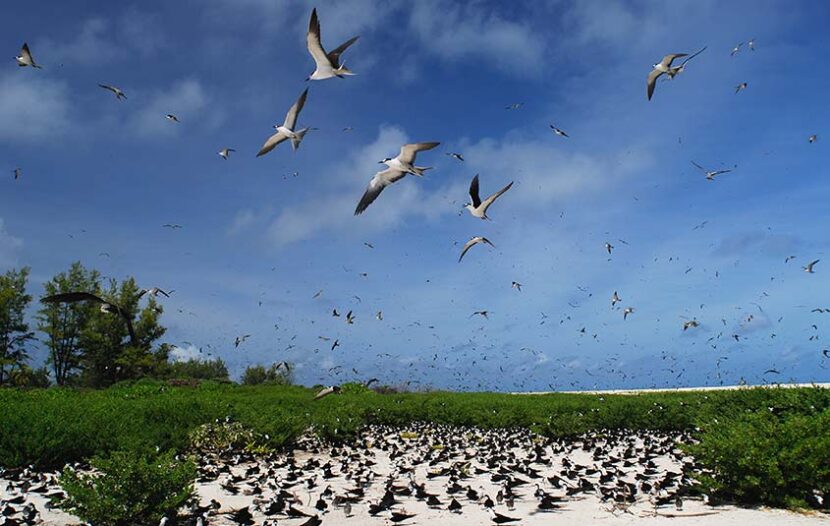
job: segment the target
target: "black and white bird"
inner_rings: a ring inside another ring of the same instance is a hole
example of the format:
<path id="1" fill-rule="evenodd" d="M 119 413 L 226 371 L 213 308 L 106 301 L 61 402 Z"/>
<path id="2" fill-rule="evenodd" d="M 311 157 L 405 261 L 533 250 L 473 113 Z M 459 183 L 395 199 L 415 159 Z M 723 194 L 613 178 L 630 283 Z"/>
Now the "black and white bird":
<path id="1" fill-rule="evenodd" d="M 15 168 L 13 171 L 13 175 L 15 180 L 17 180 L 21 177 L 22 173 L 21 169 L 19 168 Z"/>
<path id="2" fill-rule="evenodd" d="M 138 297 L 140 298 L 147 294 L 151 296 L 156 297 L 160 294 L 168 298 L 171 297 L 169 293 L 158 287 L 154 287 L 147 289 L 140 289 Z"/>
<path id="3" fill-rule="evenodd" d="M 453 152 L 446 152 L 445 155 L 449 156 L 459 161 L 464 161 L 463 155 L 461 153 Z"/>
<path id="4" fill-rule="evenodd" d="M 279 144 L 287 139 L 291 139 L 293 150 L 298 148 L 309 128 L 305 128 L 294 131 L 298 117 L 303 108 L 307 98 L 308 88 L 306 88 L 299 97 L 297 101 L 291 106 L 287 113 L 283 125 L 274 125 L 275 133 L 267 139 L 257 154 L 257 157 L 263 156 L 273 150 Z"/>
<path id="5" fill-rule="evenodd" d="M 810 273 L 814 273 L 814 267 L 820 260 L 818 259 L 813 261 L 812 261 L 806 265 L 807 266 L 802 267 L 805 272 Z"/>
<path id="6" fill-rule="evenodd" d="M 307 47 L 309 52 L 314 60 L 316 65 L 316 70 L 305 80 L 322 80 L 335 77 L 342 78 L 355 74 L 340 63 L 340 56 L 349 47 L 360 38 L 357 36 L 351 38 L 332 51 L 327 53 L 323 47 L 321 41 L 320 24 L 315 7 L 312 11 L 307 34 Z"/>
<path id="7" fill-rule="evenodd" d="M 111 91 L 115 95 L 117 100 L 126 100 L 127 98 L 126 94 L 122 90 L 117 87 L 110 85 L 102 84 L 97 85 L 106 90 Z"/>
<path id="8" fill-rule="evenodd" d="M 748 47 L 750 50 L 751 51 L 755 51 L 755 39 L 753 36 L 747 43 Z"/>
<path id="9" fill-rule="evenodd" d="M 674 66 L 670 67 L 666 74 L 669 79 L 674 79 L 674 77 L 685 71 L 686 64 L 691 60 L 707 49 L 707 46 L 704 46 L 703 48 L 690 56 L 686 57 L 678 66 Z"/>
<path id="10" fill-rule="evenodd" d="M 735 55 L 741 51 L 741 46 L 743 45 L 743 41 L 739 43 L 733 47 L 730 53 L 730 56 L 734 56 Z"/>
<path id="11" fill-rule="evenodd" d="M 625 307 L 624 311 L 623 312 L 624 316 L 624 320 L 627 319 L 627 316 L 634 313 L 634 308 L 632 307 Z"/>
<path id="12" fill-rule="evenodd" d="M 692 164 L 702 172 L 704 173 L 706 179 L 711 181 L 717 176 L 723 174 L 728 173 L 732 171 L 731 169 L 715 170 L 708 170 L 704 168 L 700 165 L 694 161 L 691 161 Z"/>
<path id="13" fill-rule="evenodd" d="M 178 118 L 175 114 L 168 114 L 164 117 L 171 122 L 179 123 L 180 122 Z"/>
<path id="14" fill-rule="evenodd" d="M 604 246 L 609 255 L 612 254 L 614 247 L 610 242 L 605 242 Z"/>
<path id="15" fill-rule="evenodd" d="M 496 524 L 504 524 L 508 523 L 517 522 L 521 520 L 520 518 L 506 516 L 496 512 L 492 509 L 488 509 L 492 522 Z"/>
<path id="16" fill-rule="evenodd" d="M 808 142 L 812 144 L 813 143 L 817 141 L 817 135 L 815 134 L 808 136 Z"/>
<path id="17" fill-rule="evenodd" d="M 748 87 L 748 83 L 746 82 L 742 82 L 742 83 L 736 86 L 735 93 L 736 94 L 741 91 L 747 88 Z"/>
<path id="18" fill-rule="evenodd" d="M 39 69 L 43 66 L 38 65 L 35 61 L 27 43 L 24 42 L 21 49 L 20 55 L 15 57 L 16 60 L 19 67 L 24 67 L 28 66 Z"/>
<path id="19" fill-rule="evenodd" d="M 228 160 L 231 153 L 237 151 L 234 149 L 228 148 L 224 148 L 217 152 L 219 156 L 226 160 Z"/>
<path id="20" fill-rule="evenodd" d="M 617 291 L 614 291 L 612 296 L 611 299 L 611 304 L 613 308 L 617 303 L 621 301 L 621 299 L 618 294 Z"/>
<path id="21" fill-rule="evenodd" d="M 506 106 L 505 109 L 508 110 L 515 110 L 520 108 L 525 104 L 522 102 L 518 103 L 512 103 Z"/>
<path id="22" fill-rule="evenodd" d="M 48 304 L 70 304 L 89 301 L 99 304 L 101 312 L 111 314 L 117 314 L 124 320 L 133 346 L 137 346 L 137 338 L 132 323 L 132 316 L 125 310 L 119 306 L 94 294 L 86 292 L 71 292 L 67 293 L 61 293 L 48 296 L 41 299 L 41 302 Z"/>
<path id="23" fill-rule="evenodd" d="M 569 137 L 569 135 L 565 132 L 553 124 L 549 124 L 550 127 L 556 135 L 563 137 Z"/>
<path id="24" fill-rule="evenodd" d="M 467 242 L 465 244 L 461 253 L 458 261 L 460 263 L 467 252 L 474 246 L 482 243 L 487 244 L 494 248 L 496 247 L 486 238 L 482 236 L 474 236 Z"/>
<path id="25" fill-rule="evenodd" d="M 512 280 L 511 287 L 521 292 L 522 288 L 522 284 L 518 282 Z"/>
<path id="26" fill-rule="evenodd" d="M 672 63 L 675 59 L 687 56 L 687 54 L 683 53 L 679 54 L 675 53 L 676 54 L 669 54 L 664 56 L 660 63 L 654 64 L 652 70 L 647 77 L 647 92 L 648 100 L 651 100 L 656 86 L 657 79 L 664 74 L 666 74 L 670 71 Z"/>
<path id="27" fill-rule="evenodd" d="M 695 328 L 699 327 L 700 323 L 696 319 L 692 319 L 692 320 L 685 321 L 683 324 L 683 330 L 685 331 L 691 328 Z"/>
<path id="28" fill-rule="evenodd" d="M 425 171 L 432 167 L 419 167 L 414 165 L 415 160 L 418 152 L 430 150 L 438 146 L 440 142 L 424 142 L 403 145 L 397 157 L 382 159 L 379 164 L 387 164 L 387 169 L 377 172 L 370 181 L 355 210 L 354 215 L 359 215 L 365 211 L 368 206 L 376 200 L 384 188 L 400 180 L 408 174 L 423 176 Z"/>
<path id="29" fill-rule="evenodd" d="M 490 219 L 487 215 L 487 210 L 498 198 L 512 187 L 513 182 L 511 182 L 503 188 L 482 201 L 479 194 L 479 174 L 472 179 L 469 191 L 472 201 L 464 206 L 469 211 L 471 215 L 480 219 L 485 220 Z"/>

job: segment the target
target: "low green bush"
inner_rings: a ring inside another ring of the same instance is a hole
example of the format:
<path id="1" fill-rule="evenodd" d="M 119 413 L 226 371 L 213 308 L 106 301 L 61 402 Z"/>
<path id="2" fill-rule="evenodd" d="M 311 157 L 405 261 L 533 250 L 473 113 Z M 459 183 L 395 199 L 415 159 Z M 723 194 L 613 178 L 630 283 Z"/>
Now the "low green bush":
<path id="1" fill-rule="evenodd" d="M 747 503 L 758 503 L 795 508 L 818 505 L 814 494 L 827 495 L 830 491 L 830 409 L 815 415 L 791 414 L 775 414 L 777 409 L 765 409 L 735 417 L 718 418 L 707 425 L 699 443 L 687 448 L 707 470 L 699 478 L 703 490 L 721 498 Z"/>
<path id="2" fill-rule="evenodd" d="M 193 484 L 197 474 L 195 465 L 191 460 L 177 461 L 172 452 L 156 456 L 148 456 L 132 451 L 119 451 L 105 458 L 95 457 L 91 462 L 93 471 L 89 473 L 80 473 L 70 468 L 64 469 L 59 481 L 68 495 L 61 505 L 67 511 L 96 526 L 128 526 L 156 525 L 164 515 L 172 516 L 192 497 L 194 490 Z"/>

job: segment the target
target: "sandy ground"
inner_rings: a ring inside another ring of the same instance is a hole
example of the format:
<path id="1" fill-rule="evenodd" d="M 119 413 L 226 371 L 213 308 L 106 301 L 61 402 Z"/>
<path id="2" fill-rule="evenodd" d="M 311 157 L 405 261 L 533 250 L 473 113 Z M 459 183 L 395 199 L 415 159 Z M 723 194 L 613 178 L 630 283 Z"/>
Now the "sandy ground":
<path id="1" fill-rule="evenodd" d="M 411 480 L 425 483 L 427 492 L 436 494 L 442 503 L 441 509 L 431 508 L 413 496 L 400 495 L 394 509 L 417 514 L 414 518 L 398 523 L 405 525 L 430 524 L 453 526 L 492 525 L 492 521 L 482 504 L 466 498 L 466 488 L 470 487 L 494 499 L 501 486 L 491 481 L 492 469 L 460 480 L 465 490 L 451 495 L 447 495 L 448 477 L 427 477 L 428 471 L 469 461 L 471 468 L 486 468 L 486 463 L 467 448 L 447 446 L 452 455 L 431 467 L 421 460 L 423 451 L 442 448 L 441 437 L 430 437 L 427 446 L 395 430 L 386 430 L 382 433 L 364 437 L 368 446 L 348 449 L 353 464 L 363 459 L 373 462 L 364 469 L 372 479 L 361 502 L 353 505 L 349 516 L 328 497 L 328 509 L 320 513 L 313 506 L 327 487 L 336 495 L 345 495 L 348 489 L 355 487 L 353 474 L 343 467 L 344 456 L 330 457 L 330 450 L 310 441 L 290 454 L 267 459 L 239 461 L 227 460 L 231 471 L 206 482 L 198 483 L 196 488 L 201 505 L 208 505 L 212 498 L 221 503 L 221 510 L 209 518 L 207 525 L 235 525 L 225 513 L 247 507 L 253 512 L 254 524 L 302 525 L 306 518 L 291 519 L 279 514 L 268 519 L 260 510 L 256 503 L 272 501 L 277 486 L 288 490 L 298 501 L 294 506 L 312 515 L 319 515 L 324 525 L 339 526 L 391 525 L 388 511 L 372 517 L 367 504 L 380 500 L 388 481 L 405 488 Z M 772 509 L 750 509 L 731 506 L 710 507 L 699 498 L 685 497 L 680 511 L 673 504 L 656 507 L 653 503 L 653 496 L 643 495 L 632 505 L 622 506 L 600 500 L 598 492 L 568 497 L 561 509 L 552 512 L 539 511 L 534 493 L 536 482 L 545 492 L 564 497 L 564 491 L 551 485 L 546 477 L 562 472 L 566 464 L 599 467 L 599 461 L 578 445 L 570 450 L 558 452 L 549 447 L 550 463 L 536 466 L 542 477 L 516 489 L 517 495 L 513 509 L 500 502 L 495 509 L 499 514 L 522 519 L 512 524 L 537 525 L 566 524 L 570 526 L 615 524 L 654 525 L 706 525 L 765 526 L 830 524 L 830 516 L 819 513 L 797 513 Z M 78 519 L 58 510 L 48 509 L 45 499 L 39 494 L 29 492 L 25 497 L 38 508 L 43 525 L 65 526 L 80 524 Z M 676 448 L 653 459 L 658 472 L 681 472 L 683 462 L 690 462 Z M 0 500 L 11 498 L 22 493 L 0 477 Z M 310 459 L 325 464 L 331 460 L 333 477 L 326 479 L 319 468 L 308 468 Z M 643 466 L 626 467 L 624 480 L 635 482 L 635 475 L 643 473 Z M 400 449 L 393 460 L 380 446 L 387 439 Z M 449 512 L 446 507 L 453 496 L 463 505 L 460 513 Z M 232 485 L 239 491 L 235 495 L 225 491 L 231 474 L 242 480 Z M 290 482 L 288 458 L 292 456 L 294 471 L 303 473 L 298 480 Z M 514 447 L 510 452 L 520 459 L 528 457 L 528 448 Z M 639 447 L 643 445 L 643 439 L 632 435 L 627 444 Z M 260 475 L 246 477 L 245 472 L 254 465 L 260 468 Z M 610 454 L 618 455 L 626 444 L 609 447 Z M 204 465 L 216 463 L 205 459 Z"/>

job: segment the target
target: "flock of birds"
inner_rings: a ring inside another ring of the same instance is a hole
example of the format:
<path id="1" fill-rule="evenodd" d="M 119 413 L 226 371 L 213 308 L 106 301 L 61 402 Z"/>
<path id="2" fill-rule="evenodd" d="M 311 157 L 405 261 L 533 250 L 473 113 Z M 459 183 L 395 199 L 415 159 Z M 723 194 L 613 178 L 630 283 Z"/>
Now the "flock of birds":
<path id="1" fill-rule="evenodd" d="M 333 515 L 340 521 L 359 524 L 476 523 L 507 524 L 533 520 L 535 524 L 567 519 L 568 513 L 600 506 L 609 513 L 671 516 L 701 509 L 702 498 L 693 491 L 692 473 L 700 467 L 679 446 L 693 440 L 685 433 L 603 431 L 566 439 L 545 438 L 526 430 L 513 429 L 485 430 L 429 424 L 413 424 L 407 427 L 370 426 L 351 444 L 328 445 L 311 436 L 301 439 L 296 450 L 264 457 L 233 450 L 203 454 L 196 483 L 197 499 L 177 516 L 163 517 L 161 524 L 268 526 L 288 523 L 300 526 L 319 526 Z M 5 526 L 37 524 L 41 510 L 49 510 L 65 496 L 52 474 L 20 470 L 0 473 L 5 482 L 6 499 L 0 503 L 0 516 L 6 517 Z M 87 469 L 82 464 L 69 469 Z"/>
<path id="2" fill-rule="evenodd" d="M 439 146 L 438 141 L 427 141 L 402 145 L 397 155 L 379 160 L 386 167 L 371 178 L 354 211 L 355 217 L 365 213 L 371 204 L 375 202 L 384 190 L 410 175 L 420 178 L 432 167 L 416 165 L 416 159 Z M 306 36 L 307 49 L 315 64 L 314 71 L 307 77 L 306 81 L 319 81 L 336 78 L 343 79 L 355 74 L 344 64 L 343 55 L 360 37 L 354 36 L 328 52 L 322 43 L 320 21 L 315 7 L 311 13 Z M 273 125 L 274 131 L 263 143 L 256 155 L 260 157 L 268 154 L 284 142 L 289 141 L 294 150 L 298 149 L 307 134 L 316 128 L 298 126 L 300 115 L 308 100 L 309 88 L 306 88 L 289 109 L 282 123 Z M 691 61 L 708 49 L 704 47 L 693 53 L 673 53 L 665 55 L 660 62 L 654 64 L 646 79 L 646 95 L 649 101 L 654 96 L 658 81 L 675 79 L 686 71 Z M 488 210 L 514 186 L 512 182 L 483 199 L 480 192 L 480 177 L 475 174 L 469 186 L 470 201 L 464 207 L 474 219 L 489 220 Z M 131 322 L 123 308 L 86 291 L 77 291 L 49 297 L 42 300 L 48 303 L 91 301 L 100 304 L 103 312 L 121 315 L 125 319 L 131 338 L 136 341 Z M 484 235 L 474 235 L 461 247 L 458 262 L 462 262 L 471 249 L 481 244 L 495 249 L 495 244 Z M 25 42 L 16 60 L 19 66 L 39 69 L 43 66 L 36 61 L 29 46 Z M 612 308 L 620 309 L 624 321 L 637 314 L 633 305 L 619 305 L 623 298 L 615 290 L 610 300 Z M 734 168 L 709 169 L 692 160 L 692 164 L 709 181 L 731 172 Z M 127 94 L 117 86 L 101 83 L 99 87 L 110 92 L 119 101 L 127 101 Z M 700 327 L 701 323 L 694 317 L 683 321 L 682 330 L 687 331 Z M 570 138 L 566 131 L 551 123 L 549 128 L 557 137 Z M 236 150 L 226 147 L 216 153 L 227 162 Z M 462 152 L 444 152 L 447 156 L 459 162 L 466 161 Z M 812 274 L 820 260 L 816 259 L 803 266 L 805 272 Z M 234 348 L 240 347 L 251 335 L 245 334 L 234 338 Z M 345 317 L 346 324 L 353 325 L 356 317 L 350 309 Z M 174 112 L 163 116 L 174 125 L 180 122 Z M 743 51 L 744 45 L 742 41 L 729 52 L 733 56 Z M 756 49 L 754 37 L 746 42 L 746 49 L 753 53 Z M 513 103 L 506 106 L 505 110 L 519 110 L 524 103 Z M 610 257 L 616 247 L 607 241 L 604 246 Z M 743 82 L 736 87 L 736 93 L 748 88 L 748 82 Z M 489 310 L 481 310 L 473 313 L 487 319 Z M 511 288 L 522 291 L 522 283 L 512 281 Z M 166 224 L 162 226 L 174 230 L 183 228 L 178 224 Z M 342 343 L 335 337 L 330 350 L 334 350 Z M 14 169 L 14 179 L 21 178 L 22 170 Z M 378 320 L 383 321 L 383 312 L 379 310 L 374 317 Z M 337 392 L 332 385 L 322 396 Z M 811 144 L 819 138 L 814 134 L 807 139 Z M 542 313 L 543 318 L 540 324 L 544 324 L 547 315 Z M 335 308 L 333 317 L 340 316 Z M 332 339 L 320 336 L 325 342 Z M 579 332 L 587 333 L 584 326 Z"/>

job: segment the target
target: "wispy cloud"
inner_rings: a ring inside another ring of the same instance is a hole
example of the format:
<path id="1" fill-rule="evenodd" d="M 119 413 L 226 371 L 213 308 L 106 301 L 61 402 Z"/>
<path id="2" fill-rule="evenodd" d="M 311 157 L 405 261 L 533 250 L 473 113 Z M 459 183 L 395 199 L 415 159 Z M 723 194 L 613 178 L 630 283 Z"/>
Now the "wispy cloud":
<path id="1" fill-rule="evenodd" d="M 0 267 L 6 267 L 14 265 L 17 260 L 17 252 L 24 242 L 19 238 L 15 237 L 8 233 L 5 227 L 4 220 L 0 217 Z"/>
<path id="2" fill-rule="evenodd" d="M 70 121 L 70 110 L 67 86 L 61 81 L 56 81 L 44 75 L 42 71 L 32 71 L 27 68 L 24 70 L 16 71 L 0 78 L 0 140 L 11 142 L 32 142 L 60 136 L 68 129 Z"/>

